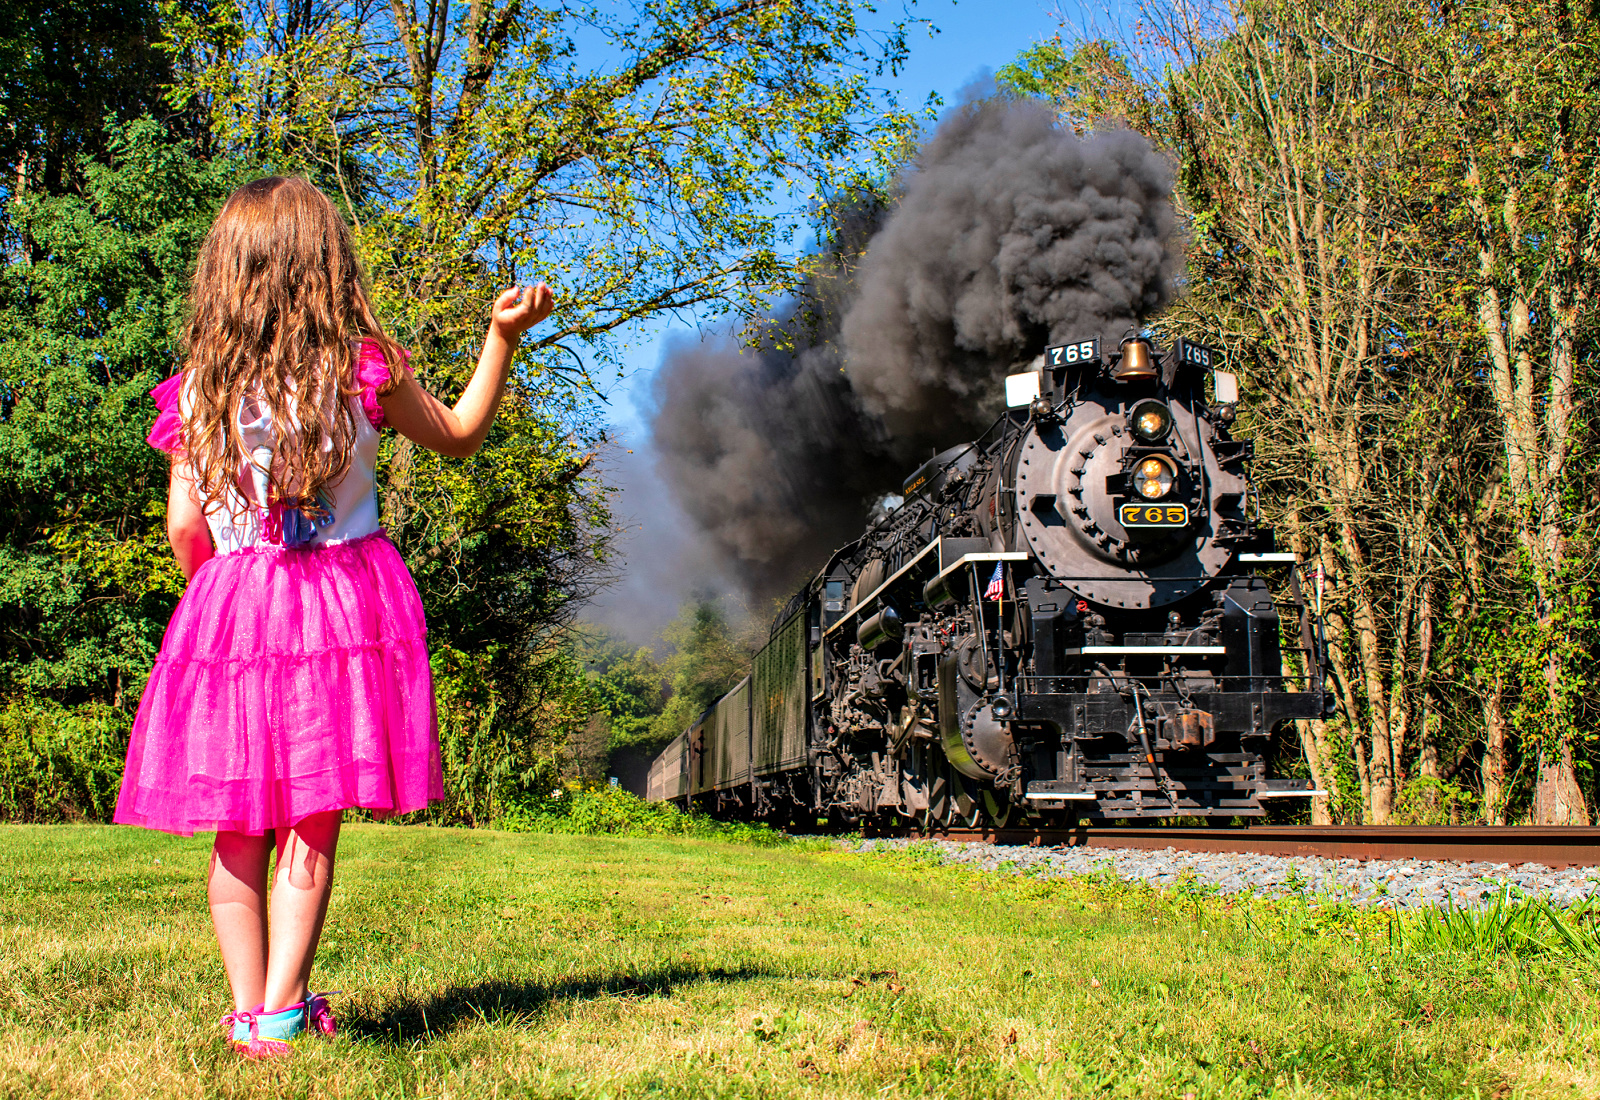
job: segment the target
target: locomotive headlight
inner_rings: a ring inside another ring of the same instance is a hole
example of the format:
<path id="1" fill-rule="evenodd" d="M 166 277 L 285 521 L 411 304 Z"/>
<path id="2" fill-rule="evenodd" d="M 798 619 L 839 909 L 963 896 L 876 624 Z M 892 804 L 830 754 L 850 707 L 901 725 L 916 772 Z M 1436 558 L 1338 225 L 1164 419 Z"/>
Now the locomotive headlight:
<path id="1" fill-rule="evenodd" d="M 1146 499 L 1155 500 L 1166 496 L 1172 489 L 1176 481 L 1176 469 L 1169 459 L 1158 456 L 1149 456 L 1140 460 L 1135 468 L 1133 482 L 1135 490 Z"/>
<path id="2" fill-rule="evenodd" d="M 1164 438 L 1172 427 L 1172 416 L 1170 410 L 1163 402 L 1155 400 L 1146 400 L 1135 405 L 1131 414 L 1131 423 L 1134 433 L 1146 443 L 1155 443 Z"/>

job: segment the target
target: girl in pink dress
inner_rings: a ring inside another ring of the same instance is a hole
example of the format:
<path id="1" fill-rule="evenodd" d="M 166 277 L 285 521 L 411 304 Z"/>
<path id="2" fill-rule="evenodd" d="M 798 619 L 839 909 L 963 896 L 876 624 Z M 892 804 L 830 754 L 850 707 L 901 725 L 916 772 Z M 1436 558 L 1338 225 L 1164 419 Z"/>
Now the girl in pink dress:
<path id="1" fill-rule="evenodd" d="M 115 821 L 184 835 L 215 830 L 208 882 L 210 908 L 235 1007 L 222 1020 L 236 1049 L 249 1058 L 288 1053 L 288 1040 L 308 1028 L 331 1035 L 335 1027 L 324 997 L 307 984 L 327 905 L 343 809 L 362 806 L 384 816 L 417 810 L 444 795 L 424 618 L 414 581 L 380 526 L 373 481 L 381 426 L 390 426 L 419 445 L 459 458 L 474 454 L 491 428 L 521 334 L 548 315 L 554 302 L 548 287 L 511 288 L 496 299 L 477 370 L 453 409 L 423 391 L 373 315 L 346 225 L 330 201 L 304 180 L 275 177 L 250 182 L 229 197 L 202 248 L 194 278 L 183 371 L 151 391 L 161 411 L 149 441 L 172 457 L 167 516 L 169 540 L 189 584 L 168 627 L 134 723 Z M 269 856 L 278 855 L 268 891 Z"/>

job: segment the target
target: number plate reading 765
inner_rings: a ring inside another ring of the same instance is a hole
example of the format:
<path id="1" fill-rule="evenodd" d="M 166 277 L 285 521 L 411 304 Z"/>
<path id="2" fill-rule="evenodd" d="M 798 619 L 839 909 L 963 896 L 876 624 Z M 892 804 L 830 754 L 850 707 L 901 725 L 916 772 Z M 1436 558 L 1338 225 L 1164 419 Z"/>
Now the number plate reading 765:
<path id="1" fill-rule="evenodd" d="M 1126 528 L 1174 528 L 1187 526 L 1189 522 L 1189 511 L 1187 505 L 1177 504 L 1124 504 L 1119 507 L 1118 514 L 1120 523 Z"/>
<path id="2" fill-rule="evenodd" d="M 1046 363 L 1049 368 L 1061 368 L 1098 362 L 1100 358 L 1099 338 L 1093 338 L 1062 345 L 1053 346 L 1046 349 Z"/>

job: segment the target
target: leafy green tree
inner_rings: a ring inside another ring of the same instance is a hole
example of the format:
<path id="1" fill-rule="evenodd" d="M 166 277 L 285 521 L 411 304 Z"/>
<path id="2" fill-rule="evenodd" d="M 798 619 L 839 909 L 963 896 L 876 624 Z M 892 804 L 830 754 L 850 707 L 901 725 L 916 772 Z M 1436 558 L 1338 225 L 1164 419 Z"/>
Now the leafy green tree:
<path id="1" fill-rule="evenodd" d="M 486 0 L 455 12 L 439 0 L 401 0 L 384 6 L 318 0 L 286 7 L 258 2 L 220 8 L 221 19 L 174 18 L 172 32 L 187 76 L 177 99 L 203 104 L 226 145 L 271 164 L 302 164 L 345 195 L 363 236 L 377 284 L 392 297 L 386 312 L 438 378 L 459 378 L 468 363 L 485 290 L 520 277 L 545 277 L 558 292 L 556 319 L 528 341 L 527 369 L 582 372 L 578 347 L 603 360 L 615 353 L 605 335 L 636 319 L 692 308 L 704 315 L 760 307 L 797 283 L 798 265 L 784 253 L 795 227 L 774 200 L 784 194 L 804 198 L 869 180 L 898 152 L 911 120 L 872 90 L 870 76 L 905 56 L 900 28 L 875 45 L 857 33 L 858 0 L 666 0 L 654 4 L 529 6 L 521 0 Z"/>
<path id="2" fill-rule="evenodd" d="M 589 674 L 597 708 L 608 720 L 611 747 L 616 748 L 633 743 L 648 735 L 654 718 L 664 708 L 668 687 L 668 676 L 649 647 L 632 648 L 612 636 L 603 635 L 580 643 L 578 652 Z"/>
<path id="3" fill-rule="evenodd" d="M 607 774 L 618 776 L 626 788 L 642 791 L 646 770 L 662 748 L 695 720 L 702 711 L 746 676 L 763 631 L 754 623 L 735 624 L 720 601 L 696 600 L 684 605 L 676 619 L 663 631 L 662 641 L 669 655 L 658 661 L 651 648 L 633 648 L 609 633 L 598 631 L 584 635 L 576 648 L 588 671 L 595 712 L 594 729 L 602 736 L 594 748 L 604 753 Z"/>
<path id="4" fill-rule="evenodd" d="M 61 799 L 83 815 L 104 815 L 113 800 L 126 732 L 159 642 L 183 584 L 164 537 L 167 461 L 143 441 L 156 411 L 145 393 L 170 373 L 176 361 L 175 333 L 187 296 L 190 265 L 218 205 L 238 179 L 234 165 L 198 162 L 150 119 L 109 126 L 105 139 L 110 163 L 80 162 L 82 195 L 25 194 L 9 205 L 10 229 L 27 244 L 0 271 L 0 515 L 0 690 L 9 717 L 0 726 L 9 744 L 8 787 L 35 766 L 41 790 L 68 792 L 7 808 L 26 817 L 48 817 Z M 66 781 L 63 770 L 100 779 Z M 66 745 L 76 730 L 88 741 Z"/>
<path id="5" fill-rule="evenodd" d="M 687 728 L 704 710 L 738 683 L 749 672 L 753 656 L 766 633 L 759 624 L 749 620 L 742 625 L 732 622 L 721 601 L 699 600 L 685 605 L 678 616 L 662 633 L 673 652 L 662 662 L 672 687 L 665 707 L 651 722 L 651 743 L 660 747 Z"/>
<path id="6" fill-rule="evenodd" d="M 159 47 L 162 37 L 159 5 L 151 0 L 39 0 L 0 5 L 0 150 L 0 174 L 15 191 L 59 194 L 79 189 L 81 164 L 104 163 L 114 131 L 105 125 L 108 116 L 123 124 L 145 116 L 167 116 L 169 131 L 197 137 L 194 115 L 172 115 L 163 98 L 173 73 L 169 55 Z M 175 10 L 202 8 L 195 0 L 174 0 Z"/>
<path id="7" fill-rule="evenodd" d="M 1593 684 L 1600 644 L 1600 595 L 1594 582 L 1596 466 L 1585 445 L 1595 420 L 1594 307 L 1600 289 L 1600 12 L 1561 0 L 1485 1 L 1460 11 L 1438 4 L 1416 55 L 1384 57 L 1385 64 L 1416 66 L 1438 105 L 1430 151 L 1448 179 L 1458 256 L 1456 290 L 1482 341 L 1482 362 L 1497 421 L 1505 484 L 1505 507 L 1515 532 L 1520 569 L 1532 588 L 1523 636 L 1518 724 L 1522 742 L 1537 760 L 1532 815 L 1538 825 L 1588 825 L 1590 817 L 1578 776 L 1582 750 L 1596 750 Z"/>
<path id="8" fill-rule="evenodd" d="M 786 258 L 796 220 L 778 216 L 790 200 L 876 179 L 911 121 L 871 89 L 870 77 L 905 53 L 898 29 L 877 45 L 858 35 L 859 0 L 673 0 L 614 8 L 491 0 L 453 9 L 440 0 L 400 0 L 387 6 L 323 0 L 285 6 L 249 0 L 196 15 L 169 7 L 170 48 L 181 77 L 172 102 L 205 113 L 222 147 L 256 162 L 306 172 L 344 200 L 373 279 L 380 314 L 409 349 L 422 384 L 447 397 L 466 379 L 482 335 L 484 306 L 497 286 L 542 277 L 557 291 L 557 312 L 521 348 L 500 419 L 483 449 L 469 462 L 444 459 L 396 440 L 383 454 L 383 517 L 418 579 L 438 644 L 454 651 L 449 675 L 491 689 L 498 721 L 521 721 L 535 737 L 546 659 L 568 668 L 559 638 L 608 556 L 610 525 L 605 489 L 589 464 L 603 437 L 589 398 L 590 365 L 617 362 L 616 329 L 663 313 L 753 311 L 795 282 L 796 263 Z"/>
<path id="9" fill-rule="evenodd" d="M 238 177 L 234 166 L 198 163 L 148 120 L 113 127 L 108 139 L 110 165 L 85 164 L 83 196 L 25 196 L 11 205 L 12 224 L 38 258 L 8 263 L 0 274 L 0 510 L 9 518 L 0 534 L 0 685 L 73 703 L 96 699 L 119 706 L 136 699 L 183 581 L 165 543 L 166 460 L 143 441 L 156 411 L 146 395 L 177 363 L 175 334 L 187 295 L 190 265 L 215 210 Z"/>
<path id="10" fill-rule="evenodd" d="M 486 825 L 547 795 L 562 780 L 562 761 L 574 736 L 581 732 L 594 713 L 594 695 L 569 645 L 549 643 L 517 660 L 517 678 L 509 695 L 495 673 L 504 667 L 506 644 L 493 642 L 472 651 L 430 638 L 430 654 L 437 695 L 446 795 L 443 804 L 418 813 L 417 818 L 454 824 Z"/>
<path id="11" fill-rule="evenodd" d="M 574 648 L 586 671 L 594 710 L 583 734 L 576 738 L 568 756 L 580 777 L 616 776 L 628 789 L 641 792 L 650 761 L 660 751 L 651 726 L 665 705 L 669 688 L 667 675 L 650 648 L 634 647 L 606 631 L 581 628 L 575 633 Z"/>

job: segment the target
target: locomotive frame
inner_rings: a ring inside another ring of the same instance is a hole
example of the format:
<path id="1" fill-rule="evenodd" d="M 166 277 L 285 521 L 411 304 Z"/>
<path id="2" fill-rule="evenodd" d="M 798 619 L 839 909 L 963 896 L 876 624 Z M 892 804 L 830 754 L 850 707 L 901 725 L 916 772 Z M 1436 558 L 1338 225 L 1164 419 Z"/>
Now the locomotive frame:
<path id="1" fill-rule="evenodd" d="M 1031 369 L 1006 379 L 1008 410 L 977 440 L 938 454 L 904 481 L 902 503 L 877 518 L 788 601 L 746 677 L 670 744 L 651 765 L 646 797 L 777 824 L 896 819 L 930 828 L 1122 819 L 1262 817 L 1268 801 L 1321 793 L 1266 774 L 1266 741 L 1282 722 L 1326 716 L 1329 706 L 1322 627 L 1293 554 L 1278 553 L 1256 513 L 1249 477 L 1250 442 L 1231 438 L 1237 385 L 1208 347 L 1180 339 L 1164 353 L 1147 337 L 1132 334 L 1109 356 L 1094 338 L 1051 347 Z"/>

